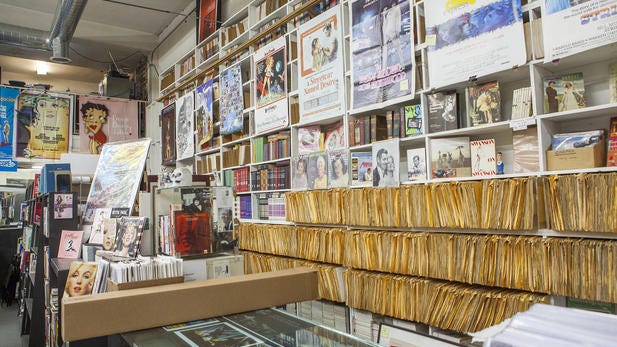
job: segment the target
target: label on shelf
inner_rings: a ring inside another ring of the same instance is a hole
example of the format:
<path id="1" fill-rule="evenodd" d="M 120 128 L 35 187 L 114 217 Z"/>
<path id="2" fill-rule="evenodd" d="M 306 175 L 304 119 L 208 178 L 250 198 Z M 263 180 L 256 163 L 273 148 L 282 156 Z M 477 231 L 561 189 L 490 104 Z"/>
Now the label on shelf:
<path id="1" fill-rule="evenodd" d="M 514 131 L 524 130 L 528 128 L 528 126 L 535 125 L 536 121 L 535 117 L 527 117 L 529 118 L 525 118 L 513 120 L 510 121 L 510 128 Z"/>

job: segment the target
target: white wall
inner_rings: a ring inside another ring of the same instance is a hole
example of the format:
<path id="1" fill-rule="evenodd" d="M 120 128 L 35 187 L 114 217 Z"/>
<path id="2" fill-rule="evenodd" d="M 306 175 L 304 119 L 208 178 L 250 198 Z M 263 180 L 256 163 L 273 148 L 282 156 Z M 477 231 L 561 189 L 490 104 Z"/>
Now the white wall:
<path id="1" fill-rule="evenodd" d="M 7 85 L 9 80 L 16 80 L 25 82 L 28 84 L 34 84 L 38 83 L 45 84 L 49 84 L 52 86 L 51 91 L 64 92 L 70 89 L 70 92 L 80 94 L 88 94 L 92 92 L 98 93 L 98 83 L 93 83 L 80 81 L 60 79 L 54 77 L 50 75 L 33 75 L 29 75 L 11 72 L 2 70 L 2 83 Z M 103 75 L 101 75 L 101 80 L 103 79 Z"/>

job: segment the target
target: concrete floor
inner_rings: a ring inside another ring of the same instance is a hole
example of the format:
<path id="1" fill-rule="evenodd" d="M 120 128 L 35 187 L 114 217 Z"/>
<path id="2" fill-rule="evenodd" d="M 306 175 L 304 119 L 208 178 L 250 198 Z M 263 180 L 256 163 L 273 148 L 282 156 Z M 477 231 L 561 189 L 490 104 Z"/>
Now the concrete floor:
<path id="1" fill-rule="evenodd" d="M 0 346 L 7 347 L 18 347 L 27 346 L 28 335 L 20 336 L 21 322 L 21 317 L 17 315 L 18 309 L 18 303 L 13 303 L 9 308 L 4 305 L 0 306 Z"/>

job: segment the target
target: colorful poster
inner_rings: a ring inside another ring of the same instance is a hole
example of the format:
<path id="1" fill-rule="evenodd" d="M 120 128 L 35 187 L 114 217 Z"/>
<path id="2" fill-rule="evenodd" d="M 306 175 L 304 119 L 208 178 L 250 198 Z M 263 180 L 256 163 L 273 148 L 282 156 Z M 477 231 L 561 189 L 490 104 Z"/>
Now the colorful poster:
<path id="1" fill-rule="evenodd" d="M 221 126 L 220 127 L 220 132 L 223 136 L 243 130 L 243 116 L 244 104 L 242 84 L 241 68 L 238 64 L 221 72 L 220 77 L 220 96 L 219 109 Z"/>
<path id="2" fill-rule="evenodd" d="M 85 96 L 79 97 L 79 124 L 80 128 L 79 137 L 79 149 L 81 153 L 100 154 L 102 147 L 105 143 L 130 140 L 138 138 L 138 108 L 137 101 L 132 100 L 113 99 Z"/>
<path id="3" fill-rule="evenodd" d="M 198 26 L 198 43 L 203 41 L 216 31 L 218 24 L 218 0 L 199 0 L 199 10 L 198 17 L 199 21 Z"/>
<path id="4" fill-rule="evenodd" d="M 87 199 L 84 223 L 92 223 L 94 218 L 93 213 L 95 208 L 127 208 L 131 211 L 140 185 L 151 140 L 146 138 L 123 142 L 107 143 L 103 147 Z"/>
<path id="5" fill-rule="evenodd" d="M 298 82 L 299 98 L 300 122 L 304 123 L 328 118 L 340 115 L 345 112 L 345 92 L 343 52 L 341 46 L 343 42 L 342 37 L 342 26 L 338 5 L 322 14 L 300 26 L 298 30 L 300 41 L 299 63 L 300 63 Z"/>
<path id="6" fill-rule="evenodd" d="M 72 96 L 55 93 L 45 93 L 29 90 L 20 92 L 17 101 L 16 144 L 17 142 L 15 156 L 33 159 L 60 159 L 61 153 L 67 153 L 70 145 L 70 128 L 73 111 L 73 101 Z"/>
<path id="7" fill-rule="evenodd" d="M 195 115 L 196 139 L 197 145 L 200 149 L 212 139 L 213 133 L 213 115 L 212 111 L 213 99 L 213 80 L 211 79 L 196 88 Z"/>
<path id="8" fill-rule="evenodd" d="M 545 62 L 549 62 L 575 54 L 583 51 L 617 42 L 617 0 L 546 0 L 542 20 Z"/>
<path id="9" fill-rule="evenodd" d="M 179 98 L 176 102 L 176 149 L 177 159 L 181 160 L 189 158 L 194 155 L 194 124 L 193 120 L 194 100 L 193 93 L 191 92 Z"/>
<path id="10" fill-rule="evenodd" d="M 432 0 L 425 2 L 426 41 L 428 45 L 429 73 L 430 87 L 437 88 L 468 80 L 472 77 L 478 77 L 524 65 L 526 61 L 526 54 L 521 5 L 521 0 L 485 0 L 453 2 L 449 0 Z"/>
<path id="11" fill-rule="evenodd" d="M 13 143 L 15 106 L 19 93 L 19 89 L 3 87 L 0 87 L 0 127 L 2 130 L 0 136 L 0 171 L 17 171 L 17 163 L 13 159 L 14 155 L 13 150 Z"/>
<path id="12" fill-rule="evenodd" d="M 284 127 L 289 125 L 287 93 L 286 89 L 287 83 L 286 60 L 286 38 L 282 37 L 264 46 L 254 54 L 254 66 L 256 107 L 254 117 L 255 134 L 258 134 Z"/>
<path id="13" fill-rule="evenodd" d="M 163 109 L 161 115 L 162 120 L 161 121 L 162 126 L 161 131 L 161 142 L 162 146 L 161 150 L 162 156 L 162 165 L 175 165 L 176 159 L 176 150 L 175 141 L 176 137 L 175 108 L 175 102 L 174 102 Z"/>
<path id="14" fill-rule="evenodd" d="M 373 109 L 378 108 L 407 99 L 413 98 L 415 87 L 415 66 L 413 36 L 413 17 L 410 2 L 405 0 L 355 0 L 352 4 L 352 23 L 351 46 L 352 56 L 351 60 L 353 85 L 352 104 L 354 109 Z"/>

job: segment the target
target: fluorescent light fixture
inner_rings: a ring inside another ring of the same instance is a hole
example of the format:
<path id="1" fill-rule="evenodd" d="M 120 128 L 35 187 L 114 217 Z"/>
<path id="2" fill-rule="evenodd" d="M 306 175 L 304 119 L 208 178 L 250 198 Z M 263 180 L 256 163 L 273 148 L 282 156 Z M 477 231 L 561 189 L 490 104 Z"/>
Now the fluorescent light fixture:
<path id="1" fill-rule="evenodd" d="M 38 75 L 46 75 L 48 71 L 48 66 L 45 62 L 39 61 L 37 61 L 36 64 L 36 70 Z"/>
<path id="2" fill-rule="evenodd" d="M 41 169 L 42 167 L 42 165 L 34 165 L 30 168 L 35 169 Z"/>

